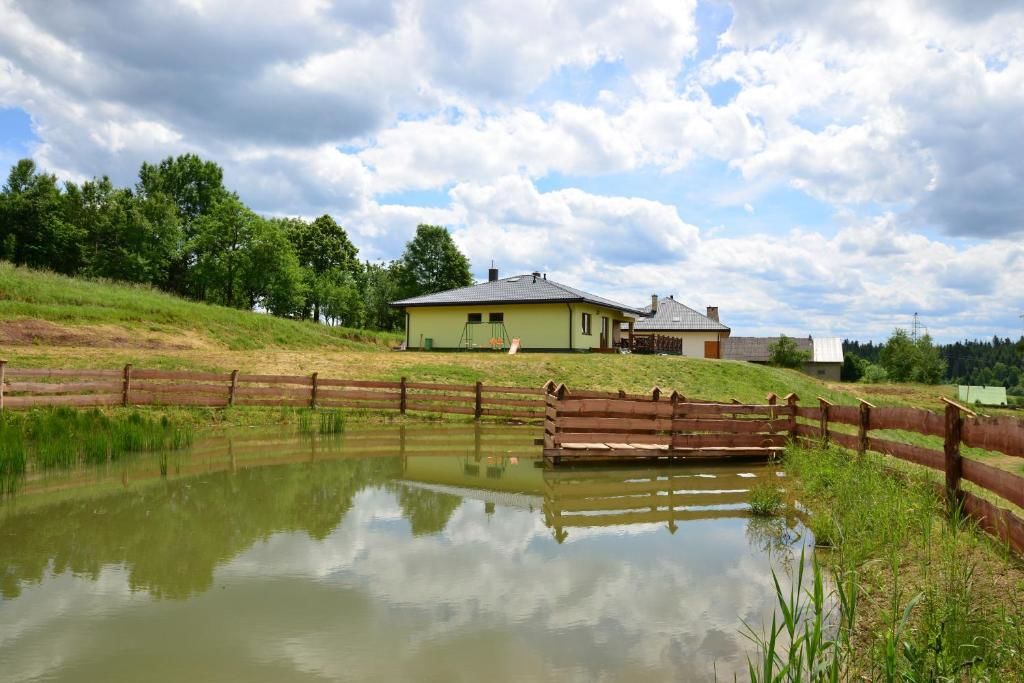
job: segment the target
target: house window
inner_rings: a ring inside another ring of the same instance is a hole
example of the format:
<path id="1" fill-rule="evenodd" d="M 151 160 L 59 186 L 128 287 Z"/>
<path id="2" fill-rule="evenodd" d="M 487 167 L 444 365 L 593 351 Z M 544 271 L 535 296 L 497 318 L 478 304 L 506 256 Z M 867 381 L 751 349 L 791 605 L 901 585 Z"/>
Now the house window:
<path id="1" fill-rule="evenodd" d="M 581 313 L 582 323 L 582 335 L 591 335 L 591 313 Z"/>
<path id="2" fill-rule="evenodd" d="M 490 312 L 489 315 L 489 322 L 494 323 L 503 323 L 504 321 L 503 312 Z"/>
<path id="3" fill-rule="evenodd" d="M 467 317 L 467 323 L 482 323 L 482 313 L 469 313 Z"/>

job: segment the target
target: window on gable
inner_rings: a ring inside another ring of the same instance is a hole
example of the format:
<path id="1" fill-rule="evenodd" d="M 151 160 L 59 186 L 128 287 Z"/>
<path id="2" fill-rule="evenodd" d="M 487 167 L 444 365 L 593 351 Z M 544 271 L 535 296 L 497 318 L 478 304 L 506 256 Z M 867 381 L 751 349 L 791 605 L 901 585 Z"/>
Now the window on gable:
<path id="1" fill-rule="evenodd" d="M 489 322 L 494 323 L 503 323 L 504 321 L 503 312 L 490 312 L 488 318 L 489 318 Z"/>
<path id="2" fill-rule="evenodd" d="M 582 323 L 582 335 L 591 335 L 591 313 L 581 313 Z"/>
<path id="3" fill-rule="evenodd" d="M 482 323 L 482 313 L 469 313 L 467 317 L 467 323 Z"/>

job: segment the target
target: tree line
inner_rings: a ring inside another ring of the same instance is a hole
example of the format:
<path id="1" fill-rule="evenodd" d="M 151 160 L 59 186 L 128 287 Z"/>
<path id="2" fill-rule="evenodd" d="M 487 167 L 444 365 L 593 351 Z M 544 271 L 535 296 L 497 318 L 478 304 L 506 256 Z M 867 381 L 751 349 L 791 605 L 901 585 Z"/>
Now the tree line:
<path id="1" fill-rule="evenodd" d="M 923 381 L 927 379 L 954 384 L 982 386 L 1004 386 L 1010 394 L 1024 396 L 1024 335 L 1016 342 L 1009 338 L 994 337 L 990 340 L 965 340 L 948 344 L 932 345 L 930 337 L 926 334 L 915 342 L 905 330 L 897 329 L 885 344 L 844 340 L 843 345 L 845 360 L 842 378 L 853 382 L 859 379 L 882 381 Z M 927 357 L 927 363 L 915 365 L 915 357 L 920 357 L 922 353 Z M 929 369 L 927 373 L 919 369 L 925 366 Z"/>
<path id="2" fill-rule="evenodd" d="M 256 213 L 225 187 L 222 168 L 191 153 L 142 164 L 135 187 L 117 187 L 105 176 L 82 182 L 59 182 L 56 176 L 39 170 L 31 159 L 22 159 L 13 165 L 0 194 L 0 258 L 17 264 L 64 274 L 146 284 L 190 299 L 315 322 L 381 330 L 399 330 L 404 324 L 401 313 L 388 306 L 389 301 L 473 284 L 469 262 L 443 226 L 419 225 L 400 258 L 387 262 L 362 261 L 346 230 L 327 214 L 314 219 L 266 217 Z"/>

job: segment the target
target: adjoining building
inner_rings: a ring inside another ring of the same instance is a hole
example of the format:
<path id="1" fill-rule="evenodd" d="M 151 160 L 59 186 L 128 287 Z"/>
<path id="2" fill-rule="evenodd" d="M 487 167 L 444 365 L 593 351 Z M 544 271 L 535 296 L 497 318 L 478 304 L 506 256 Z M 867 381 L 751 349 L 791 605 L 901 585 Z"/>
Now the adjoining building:
<path id="1" fill-rule="evenodd" d="M 476 350 L 509 348 L 513 339 L 519 339 L 522 351 L 569 351 L 612 350 L 620 345 L 622 323 L 629 325 L 645 313 L 629 306 L 547 279 L 546 274 L 537 272 L 500 279 L 497 268 L 490 268 L 488 282 L 392 302 L 391 306 L 403 309 L 406 316 L 406 348 L 429 350 Z"/>
<path id="2" fill-rule="evenodd" d="M 730 335 L 731 329 L 720 322 L 717 307 L 709 306 L 705 315 L 675 300 L 673 295 L 659 299 L 657 295 L 652 295 L 651 304 L 643 309 L 645 316 L 637 320 L 630 335 L 631 347 L 635 350 L 649 348 L 663 349 L 669 347 L 661 342 L 662 337 L 680 341 L 672 346 L 676 354 L 693 357 L 721 358 L 721 342 Z"/>
<path id="3" fill-rule="evenodd" d="M 967 405 L 1000 406 L 1004 406 L 1008 405 L 1006 388 L 1001 386 L 976 386 L 958 385 L 958 397 L 959 401 Z"/>
<path id="4" fill-rule="evenodd" d="M 821 337 L 815 338 L 810 336 L 805 338 L 792 338 L 799 350 L 809 352 L 810 359 L 802 368 L 806 374 L 830 381 L 840 381 L 843 358 L 842 343 L 839 337 Z M 770 345 L 779 341 L 779 337 L 730 337 L 723 340 L 721 358 L 729 360 L 736 360 L 764 364 L 770 361 Z"/>

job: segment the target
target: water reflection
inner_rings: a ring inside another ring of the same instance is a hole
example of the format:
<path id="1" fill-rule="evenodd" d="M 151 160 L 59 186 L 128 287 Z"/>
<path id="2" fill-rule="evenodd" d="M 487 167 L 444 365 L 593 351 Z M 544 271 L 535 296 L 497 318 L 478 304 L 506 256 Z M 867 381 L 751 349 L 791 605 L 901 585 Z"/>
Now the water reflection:
<path id="1" fill-rule="evenodd" d="M 355 430 L 339 441 L 273 443 L 265 437 L 206 444 L 162 479 L 145 466 L 97 475 L 76 488 L 74 476 L 31 483 L 0 520 L 0 564 L 4 567 L 0 613 L 0 669 L 13 680 L 211 680 L 333 680 L 705 680 L 743 675 L 742 618 L 757 625 L 772 607 L 769 551 L 787 547 L 787 535 L 800 533 L 796 521 L 780 521 L 782 531 L 750 535 L 744 495 L 750 476 L 775 476 L 771 469 L 647 470 L 551 473 L 534 466 L 533 433 L 447 428 Z M 752 542 L 756 536 L 781 539 L 774 549 Z"/>

